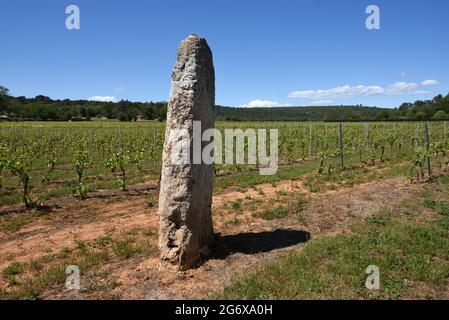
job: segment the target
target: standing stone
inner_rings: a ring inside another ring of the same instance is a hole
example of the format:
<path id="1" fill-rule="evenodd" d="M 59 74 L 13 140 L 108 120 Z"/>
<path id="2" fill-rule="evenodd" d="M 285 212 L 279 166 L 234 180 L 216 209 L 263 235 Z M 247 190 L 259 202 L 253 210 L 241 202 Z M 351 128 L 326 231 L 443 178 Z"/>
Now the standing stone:
<path id="1" fill-rule="evenodd" d="M 190 145 L 190 159 L 193 160 L 193 121 L 201 121 L 201 135 L 207 129 L 214 128 L 215 80 L 212 53 L 205 39 L 191 34 L 187 39 L 183 40 L 178 48 L 177 61 L 172 74 L 172 87 L 168 108 L 159 199 L 159 240 L 160 254 L 162 265 L 174 266 L 178 269 L 184 270 L 195 266 L 208 254 L 210 246 L 214 239 L 214 234 L 211 213 L 214 173 L 213 165 L 199 164 L 173 164 L 172 157 L 177 142 L 173 138 L 173 133 L 183 129 L 189 133 Z M 209 143 L 201 142 L 202 148 Z"/>

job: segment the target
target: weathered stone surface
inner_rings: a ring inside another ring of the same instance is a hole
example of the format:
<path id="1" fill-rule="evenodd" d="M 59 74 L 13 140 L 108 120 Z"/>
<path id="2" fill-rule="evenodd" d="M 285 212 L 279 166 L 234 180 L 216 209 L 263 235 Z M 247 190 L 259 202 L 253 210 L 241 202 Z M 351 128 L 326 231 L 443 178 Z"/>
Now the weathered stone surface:
<path id="1" fill-rule="evenodd" d="M 172 86 L 168 109 L 159 200 L 159 240 L 160 254 L 162 265 L 170 265 L 180 269 L 192 268 L 208 254 L 210 246 L 214 239 L 214 234 L 211 215 L 211 209 L 214 178 L 213 165 L 199 164 L 173 164 L 171 154 L 174 148 L 173 133 L 180 129 L 186 129 L 190 136 L 190 149 L 192 153 L 193 121 L 201 121 L 201 132 L 214 127 L 215 77 L 211 51 L 206 40 L 195 35 L 191 35 L 179 44 L 177 61 L 172 74 Z"/>

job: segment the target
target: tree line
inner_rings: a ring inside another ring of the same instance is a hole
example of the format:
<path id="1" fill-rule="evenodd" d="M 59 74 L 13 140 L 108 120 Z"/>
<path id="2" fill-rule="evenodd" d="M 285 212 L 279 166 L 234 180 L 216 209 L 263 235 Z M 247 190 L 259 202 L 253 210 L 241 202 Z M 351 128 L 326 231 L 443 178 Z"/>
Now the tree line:
<path id="1" fill-rule="evenodd" d="M 430 119 L 439 120 L 449 120 L 449 94 L 445 96 L 440 94 L 436 96 L 431 100 L 418 100 L 413 103 L 405 103 L 400 106 L 398 110 L 400 116 L 407 119 L 426 120 L 432 120 Z"/>
<path id="2" fill-rule="evenodd" d="M 167 102 L 132 102 L 125 100 L 117 102 L 103 102 L 84 100 L 54 100 L 46 96 L 40 95 L 33 98 L 19 97 L 13 97 L 9 95 L 9 90 L 4 87 L 0 86 L 0 115 L 5 119 L 39 121 L 85 121 L 93 118 L 116 119 L 122 121 L 135 121 L 140 119 L 151 120 L 165 120 L 167 109 Z"/>
<path id="3" fill-rule="evenodd" d="M 384 111 L 389 111 L 389 109 L 378 108 L 374 107 L 352 106 L 313 106 L 309 107 L 284 107 L 262 108 L 243 108 L 217 107 L 217 119 L 227 121 L 343 121 L 374 120 Z"/>
<path id="4" fill-rule="evenodd" d="M 388 121 L 406 120 L 410 121 L 419 120 L 449 120 L 449 94 L 445 96 L 439 95 L 430 100 L 418 100 L 413 103 L 405 103 L 394 109 L 360 106 L 327 106 L 293 107 L 254 108 L 239 108 L 216 106 L 215 110 L 218 120 L 227 121 L 373 121 L 377 120 Z M 122 121 L 135 121 L 140 119 L 165 121 L 167 110 L 167 102 L 132 102 L 125 100 L 117 102 L 101 102 L 85 100 L 54 100 L 48 97 L 41 95 L 31 98 L 10 96 L 7 88 L 0 86 L 0 119 L 22 120 L 57 121 L 85 121 L 93 118 L 116 119 Z"/>
<path id="5" fill-rule="evenodd" d="M 400 107 L 391 109 L 387 108 L 369 107 L 360 105 L 352 106 L 348 105 L 334 106 L 287 107 L 263 108 L 239 108 L 221 107 L 217 108 L 217 116 L 219 120 L 236 121 L 328 121 L 332 122 L 337 121 L 408 121 L 435 120 L 449 120 L 449 94 L 445 96 L 439 95 L 430 100 L 418 100 L 413 103 L 404 103 Z"/>

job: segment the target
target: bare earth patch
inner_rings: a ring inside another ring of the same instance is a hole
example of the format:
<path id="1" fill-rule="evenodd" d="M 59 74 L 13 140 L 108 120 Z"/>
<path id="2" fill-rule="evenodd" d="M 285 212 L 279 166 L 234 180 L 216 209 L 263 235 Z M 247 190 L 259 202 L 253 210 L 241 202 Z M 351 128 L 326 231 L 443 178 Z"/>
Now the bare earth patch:
<path id="1" fill-rule="evenodd" d="M 76 293 L 67 291 L 62 285 L 47 290 L 41 297 L 48 299 L 106 299 L 110 298 L 133 299 L 191 299 L 212 297 L 223 289 L 223 285 L 235 277 L 242 275 L 275 258 L 284 252 L 300 246 L 310 238 L 326 236 L 349 231 L 348 226 L 356 219 L 362 219 L 376 213 L 379 209 L 394 203 L 399 203 L 418 189 L 420 185 L 412 185 L 399 178 L 395 178 L 319 194 L 308 193 L 301 180 L 285 181 L 257 186 L 244 192 L 230 191 L 214 195 L 213 202 L 214 227 L 217 234 L 217 243 L 212 257 L 197 268 L 184 272 L 173 272 L 159 269 L 157 251 L 148 257 L 138 256 L 123 260 L 108 262 L 89 271 L 81 281 L 97 281 L 98 290 L 82 291 Z M 113 237 L 128 231 L 132 232 L 148 230 L 158 232 L 157 200 L 157 190 L 140 187 L 146 191 L 126 196 L 106 197 L 95 197 L 82 202 L 70 200 L 60 202 L 58 206 L 54 206 L 47 215 L 24 225 L 20 230 L 12 233 L 0 232 L 0 272 L 13 262 L 24 262 L 51 253 L 57 253 L 66 247 L 72 248 L 77 240 L 90 241 L 106 236 Z M 301 211 L 301 218 L 296 214 L 273 220 L 265 220 L 258 217 L 250 210 L 245 210 L 247 202 L 258 210 L 271 205 L 275 198 L 279 205 L 295 194 L 304 194 L 306 201 Z M 225 205 L 240 200 L 242 210 L 229 211 Z M 229 217 L 238 216 L 239 223 L 229 223 Z M 155 207 L 149 209 L 148 201 L 151 197 Z M 98 280 L 90 280 L 99 274 L 105 274 Z M 155 236 L 152 243 L 157 247 L 157 240 Z M 112 282 L 114 286 L 100 286 Z"/>

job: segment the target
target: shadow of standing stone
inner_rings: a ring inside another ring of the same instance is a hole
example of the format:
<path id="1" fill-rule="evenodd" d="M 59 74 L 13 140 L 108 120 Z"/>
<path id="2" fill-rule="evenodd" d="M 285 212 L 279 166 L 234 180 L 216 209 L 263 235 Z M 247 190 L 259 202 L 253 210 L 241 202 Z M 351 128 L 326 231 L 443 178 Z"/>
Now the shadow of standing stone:
<path id="1" fill-rule="evenodd" d="M 278 229 L 274 231 L 255 233 L 243 233 L 232 235 L 222 236 L 218 236 L 213 248 L 213 252 L 209 258 L 221 259 L 225 259 L 229 256 L 236 253 L 253 254 L 263 253 L 285 248 L 309 241 L 311 236 L 308 232 L 300 230 L 292 230 Z"/>

